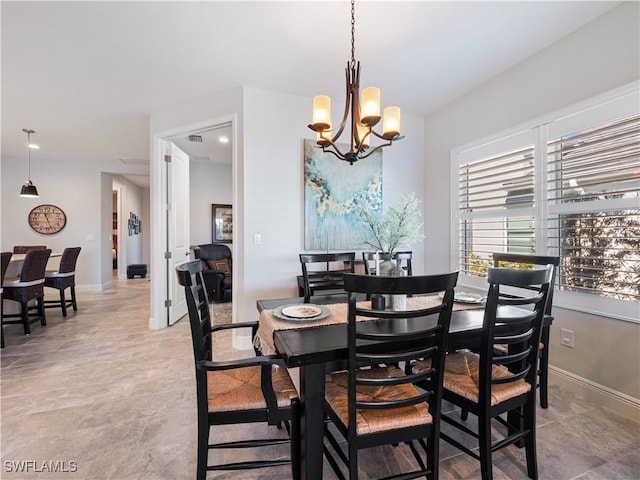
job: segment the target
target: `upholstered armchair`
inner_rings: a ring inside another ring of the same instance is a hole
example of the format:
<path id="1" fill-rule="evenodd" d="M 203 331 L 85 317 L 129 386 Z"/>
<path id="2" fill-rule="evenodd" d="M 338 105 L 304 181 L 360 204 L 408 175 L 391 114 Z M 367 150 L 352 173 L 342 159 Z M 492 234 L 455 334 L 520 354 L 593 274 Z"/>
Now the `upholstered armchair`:
<path id="1" fill-rule="evenodd" d="M 221 302 L 231 301 L 232 283 L 232 256 L 231 251 L 227 245 L 221 244 L 203 244 L 194 249 L 195 256 L 201 260 L 205 285 L 210 300 Z"/>

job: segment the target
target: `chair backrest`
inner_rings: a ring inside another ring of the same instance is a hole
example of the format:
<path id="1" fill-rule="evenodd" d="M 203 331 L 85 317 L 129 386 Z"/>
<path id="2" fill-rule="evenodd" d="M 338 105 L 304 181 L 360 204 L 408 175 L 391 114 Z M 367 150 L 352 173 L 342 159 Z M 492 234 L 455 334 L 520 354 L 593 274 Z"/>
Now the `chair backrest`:
<path id="1" fill-rule="evenodd" d="M 60 265 L 58 271 L 60 273 L 68 273 L 75 272 L 76 262 L 77 264 L 77 259 L 81 250 L 81 247 L 68 247 L 64 249 L 60 262 Z"/>
<path id="2" fill-rule="evenodd" d="M 348 393 L 349 419 L 356 419 L 356 411 L 366 409 L 394 409 L 404 406 L 428 402 L 428 408 L 433 418 L 439 418 L 442 392 L 444 357 L 447 346 L 447 337 L 453 304 L 454 288 L 457 282 L 458 272 L 435 275 L 394 277 L 345 274 L 344 279 L 345 289 L 349 295 L 348 320 Z M 404 311 L 372 310 L 370 302 L 357 302 L 362 295 L 391 294 L 404 294 L 409 295 L 432 294 L 443 291 L 445 296 L 432 307 Z M 356 390 L 365 387 L 382 388 L 387 385 L 411 384 L 424 381 L 427 387 L 424 393 L 411 398 L 386 399 L 382 402 L 366 402 L 356 401 Z M 400 362 L 409 362 L 415 359 L 431 359 L 432 368 L 418 373 L 409 372 L 401 377 L 391 379 L 377 378 L 358 378 L 357 370 L 365 365 L 396 364 Z M 349 428 L 355 434 L 356 422 L 350 422 Z M 356 317 L 366 317 L 372 321 L 356 321 Z"/>
<path id="3" fill-rule="evenodd" d="M 226 260 L 229 268 L 229 272 L 232 272 L 232 253 L 230 249 L 227 245 L 223 244 L 203 244 L 198 246 L 199 250 L 198 257 L 201 261 L 206 262 L 210 260 L 214 261 L 219 260 Z"/>
<path id="4" fill-rule="evenodd" d="M 403 251 L 401 252 L 396 252 L 391 259 L 396 261 L 397 265 L 405 270 L 408 276 L 412 275 L 412 251 Z M 364 263 L 365 274 L 370 275 L 375 274 L 375 268 L 376 252 L 362 251 L 362 256 Z M 383 259 L 379 256 L 379 260 Z"/>
<path id="5" fill-rule="evenodd" d="M 365 275 L 371 275 L 375 273 L 374 267 L 375 269 L 376 252 L 364 251 L 363 250 L 362 255 L 364 265 Z"/>
<path id="6" fill-rule="evenodd" d="M 397 265 L 405 270 L 408 276 L 412 276 L 412 251 L 399 251 L 393 255 L 392 259 L 396 261 Z"/>
<path id="7" fill-rule="evenodd" d="M 490 267 L 488 273 L 489 288 L 486 301 L 480 347 L 479 380 L 479 402 L 491 406 L 491 396 L 494 385 L 504 385 L 523 380 L 530 385 L 528 392 L 535 399 L 537 376 L 538 347 L 541 339 L 543 320 L 553 272 L 553 266 L 549 265 L 543 269 L 529 270 L 509 269 Z M 502 291 L 511 287 L 531 289 L 530 296 L 503 295 Z M 505 345 L 509 346 L 509 353 L 505 355 L 495 354 L 495 345 Z M 503 366 L 509 369 L 509 374 L 496 374 L 494 365 Z"/>
<path id="8" fill-rule="evenodd" d="M 13 247 L 13 253 L 16 254 L 25 254 L 32 250 L 41 250 L 46 249 L 46 246 L 22 246 L 18 245 Z"/>
<path id="9" fill-rule="evenodd" d="M 559 256 L 548 256 L 527 254 L 499 252 L 492 253 L 494 263 L 494 267 L 499 267 L 516 269 L 530 266 L 533 268 L 540 267 L 544 268 L 547 265 L 553 265 L 553 270 L 545 312 L 546 315 L 551 315 L 552 311 L 553 297 L 555 282 L 561 259 Z"/>
<path id="10" fill-rule="evenodd" d="M 346 273 L 355 273 L 355 252 L 343 252 L 341 253 L 331 253 L 299 254 L 304 285 L 305 297 L 309 296 L 311 288 L 310 285 L 311 279 L 320 280 L 332 285 L 336 288 L 343 288 L 343 275 Z"/>
<path id="11" fill-rule="evenodd" d="M 46 266 L 51 253 L 51 249 L 36 249 L 28 252 L 24 260 L 21 272 L 20 279 L 21 282 L 30 282 L 36 280 L 44 279 L 46 271 Z"/>
<path id="12" fill-rule="evenodd" d="M 211 321 L 206 291 L 202 274 L 202 264 L 200 260 L 188 262 L 176 266 L 176 271 L 179 284 L 184 287 L 192 338 L 194 357 L 196 363 L 203 361 L 212 360 Z M 196 368 L 196 376 L 203 374 L 206 378 L 206 371 Z"/>
<path id="13" fill-rule="evenodd" d="M 1 268 L 0 272 L 1 274 L 0 283 L 0 287 L 4 281 L 4 280 L 6 272 L 12 256 L 12 252 L 1 252 L 0 257 L 1 255 Z"/>

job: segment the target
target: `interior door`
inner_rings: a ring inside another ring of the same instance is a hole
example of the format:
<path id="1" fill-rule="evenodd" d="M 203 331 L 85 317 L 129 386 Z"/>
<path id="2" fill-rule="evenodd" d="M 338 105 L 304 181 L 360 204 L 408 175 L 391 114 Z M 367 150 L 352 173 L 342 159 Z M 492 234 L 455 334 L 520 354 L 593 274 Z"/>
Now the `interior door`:
<path id="1" fill-rule="evenodd" d="M 166 246 L 167 284 L 167 316 L 169 325 L 172 325 L 187 313 L 187 309 L 183 287 L 178 284 L 175 269 L 176 265 L 189 260 L 190 251 L 189 196 L 189 156 L 172 143 L 168 141 L 168 147 L 164 150 L 170 152 L 170 158 L 165 158 L 165 165 L 167 175 L 166 190 L 167 206 L 166 210 L 167 218 Z"/>

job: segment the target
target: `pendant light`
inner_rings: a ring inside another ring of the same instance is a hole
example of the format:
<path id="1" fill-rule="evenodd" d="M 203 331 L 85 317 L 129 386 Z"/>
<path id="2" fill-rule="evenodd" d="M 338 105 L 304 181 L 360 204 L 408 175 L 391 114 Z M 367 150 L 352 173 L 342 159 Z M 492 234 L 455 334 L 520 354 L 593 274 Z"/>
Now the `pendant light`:
<path id="1" fill-rule="evenodd" d="M 28 179 L 23 185 L 21 189 L 20 196 L 28 198 L 38 198 L 39 196 L 36 186 L 32 182 L 30 176 L 30 155 L 31 149 L 36 149 L 40 148 L 36 145 L 31 143 L 30 136 L 36 131 L 29 129 L 22 129 L 27 134 L 28 144 Z"/>
<path id="2" fill-rule="evenodd" d="M 380 90 L 375 87 L 364 88 L 360 98 L 360 62 L 355 60 L 355 0 L 351 0 L 351 59 L 346 68 L 346 95 L 344 113 L 343 117 L 337 129 L 331 129 L 331 101 L 329 96 L 319 95 L 313 98 L 313 123 L 307 126 L 317 133 L 316 144 L 325 152 L 331 153 L 341 160 L 348 162 L 352 165 L 357 161 L 364 158 L 402 138 L 400 134 L 400 108 L 396 106 L 391 106 L 384 109 L 381 117 L 380 112 Z M 349 139 L 349 151 L 344 152 L 340 150 L 337 143 L 346 126 L 350 130 Z M 373 128 L 382 120 L 382 133 L 376 132 Z M 378 145 L 369 145 L 372 138 L 378 138 Z"/>

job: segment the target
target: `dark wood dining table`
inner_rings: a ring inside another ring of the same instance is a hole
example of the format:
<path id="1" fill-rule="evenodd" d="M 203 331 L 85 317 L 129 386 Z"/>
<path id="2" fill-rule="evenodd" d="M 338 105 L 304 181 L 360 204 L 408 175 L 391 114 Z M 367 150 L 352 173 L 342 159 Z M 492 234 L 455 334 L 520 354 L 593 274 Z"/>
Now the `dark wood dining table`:
<path id="1" fill-rule="evenodd" d="M 327 372 L 343 368 L 347 355 L 347 323 L 340 323 L 311 328 L 276 330 L 273 334 L 273 343 L 277 352 L 283 359 L 288 368 L 299 368 L 300 382 L 301 419 L 302 455 L 302 479 L 322 479 L 323 456 L 325 377 Z M 452 314 L 448 339 L 448 349 L 475 348 L 479 343 L 484 311 L 483 304 L 474 309 L 454 310 Z M 377 321 L 379 328 L 389 331 L 396 329 L 403 332 L 409 331 L 420 322 L 428 321 L 434 324 L 436 320 L 431 317 L 414 319 L 410 322 L 393 320 L 385 321 Z M 303 297 L 295 298 L 267 299 L 257 301 L 258 311 L 269 310 L 285 305 L 303 303 Z M 310 303 L 319 304 L 335 303 L 334 297 L 315 296 Z M 500 307 L 500 316 L 509 316 L 508 310 L 515 307 Z"/>

